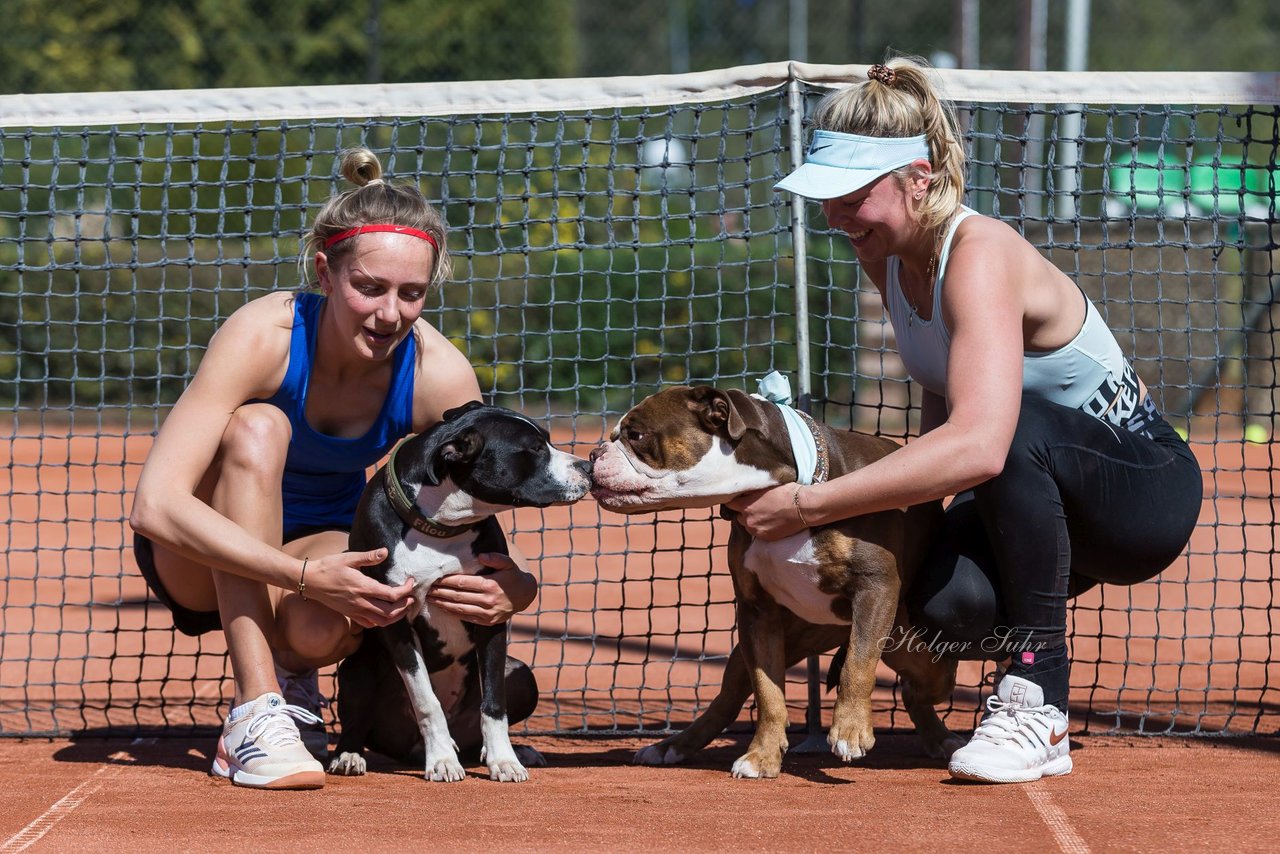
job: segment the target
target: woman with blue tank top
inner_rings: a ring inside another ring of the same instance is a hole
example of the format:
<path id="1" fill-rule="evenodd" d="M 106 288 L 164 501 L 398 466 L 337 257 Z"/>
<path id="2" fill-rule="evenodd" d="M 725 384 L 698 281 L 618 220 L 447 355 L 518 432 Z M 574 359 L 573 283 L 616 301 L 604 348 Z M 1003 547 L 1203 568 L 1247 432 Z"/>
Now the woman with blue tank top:
<path id="1" fill-rule="evenodd" d="M 446 410 L 480 398 L 477 380 L 466 357 L 421 317 L 425 298 L 450 275 L 445 223 L 414 185 L 383 181 L 379 159 L 364 148 L 345 153 L 341 172 L 355 186 L 325 203 L 304 241 L 302 257 L 313 260 L 318 292 L 274 293 L 252 301 L 232 314 L 212 338 L 194 378 L 164 421 L 140 476 L 130 517 L 138 565 L 155 596 L 171 610 L 177 628 L 188 635 L 224 630 L 235 683 L 235 699 L 217 744 L 211 773 L 254 788 L 319 788 L 325 772 L 313 756 L 327 751 L 315 668 L 337 662 L 359 646 L 361 630 L 399 620 L 411 602 L 412 579 L 397 588 L 379 584 L 360 570 L 385 559 L 385 550 L 347 553 L 347 537 L 369 469 L 403 437 L 438 423 Z M 516 556 L 480 555 L 490 575 L 447 575 L 427 595 L 431 605 L 473 622 L 495 625 L 529 606 L 537 585 Z M 513 722 L 532 712 L 537 690 L 529 668 L 508 662 L 508 707 Z M 468 731 L 453 729 L 462 750 Z"/>
<path id="2" fill-rule="evenodd" d="M 776 186 L 821 202 L 830 227 L 846 232 L 863 270 L 880 292 L 906 368 L 923 389 L 921 436 L 879 462 L 823 484 L 780 487 L 742 497 L 731 504 L 750 533 L 767 540 L 786 537 L 812 525 L 952 496 L 943 533 L 907 595 L 913 625 L 950 656 L 1001 660 L 1004 672 L 970 741 L 951 755 L 948 770 L 958 779 L 986 782 L 1025 782 L 1072 771 L 1067 730 L 1069 667 L 1066 633 L 1068 599 L 1097 583 L 1132 584 L 1151 578 L 1172 563 L 1185 548 L 1199 516 L 1202 476 L 1191 450 L 1162 417 L 1101 317 L 1079 288 L 1011 227 L 963 207 L 965 154 L 953 114 L 940 100 L 922 63 L 900 57 L 868 70 L 868 80 L 828 95 L 815 110 L 813 138 L 804 164 Z"/>

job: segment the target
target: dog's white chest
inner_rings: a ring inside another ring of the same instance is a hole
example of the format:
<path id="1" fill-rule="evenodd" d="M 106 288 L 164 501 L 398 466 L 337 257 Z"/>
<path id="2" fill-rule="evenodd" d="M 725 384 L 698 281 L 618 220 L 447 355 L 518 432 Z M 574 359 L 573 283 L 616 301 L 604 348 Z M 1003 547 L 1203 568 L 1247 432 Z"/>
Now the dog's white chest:
<path id="1" fill-rule="evenodd" d="M 479 566 L 472 554 L 471 544 L 475 538 L 474 532 L 447 540 L 431 538 L 411 530 L 402 541 L 395 545 L 392 556 L 392 566 L 388 573 L 387 584 L 400 585 L 407 577 L 415 580 L 415 595 L 420 599 L 431 585 L 446 575 L 467 571 Z"/>
<path id="2" fill-rule="evenodd" d="M 472 571 L 480 566 L 471 553 L 475 534 L 444 540 L 427 537 L 415 531 L 410 531 L 402 542 L 396 545 L 393 552 L 393 565 L 388 573 L 387 583 L 394 586 L 402 583 L 407 578 L 415 579 L 414 604 L 406 618 L 413 620 L 419 613 L 425 613 L 442 646 L 439 652 L 455 659 L 455 663 L 429 674 L 433 689 L 446 712 L 454 706 L 463 692 L 466 669 L 460 660 L 472 651 L 472 643 L 461 620 L 451 615 L 429 610 L 425 598 L 432 585 L 446 575 Z"/>
<path id="3" fill-rule="evenodd" d="M 848 625 L 847 621 L 837 617 L 832 608 L 835 597 L 819 589 L 819 560 L 808 532 L 804 531 L 781 540 L 770 542 L 754 540 L 744 554 L 744 568 L 756 576 L 763 588 L 781 605 L 810 623 Z"/>

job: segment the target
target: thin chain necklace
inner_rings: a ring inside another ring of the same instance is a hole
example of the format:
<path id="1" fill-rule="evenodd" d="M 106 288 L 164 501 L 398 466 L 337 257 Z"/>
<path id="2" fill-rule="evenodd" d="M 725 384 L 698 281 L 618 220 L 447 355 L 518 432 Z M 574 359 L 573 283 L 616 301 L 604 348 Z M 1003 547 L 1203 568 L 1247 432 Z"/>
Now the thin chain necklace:
<path id="1" fill-rule="evenodd" d="M 938 260 L 938 249 L 935 242 L 934 250 L 930 258 L 927 273 L 927 279 L 928 285 L 927 290 L 926 303 L 932 305 L 932 296 L 934 291 L 936 268 Z M 906 296 L 913 314 L 908 319 L 911 324 L 915 319 L 920 318 L 919 309 L 914 299 L 909 294 Z M 920 322 L 924 322 L 922 318 Z"/>

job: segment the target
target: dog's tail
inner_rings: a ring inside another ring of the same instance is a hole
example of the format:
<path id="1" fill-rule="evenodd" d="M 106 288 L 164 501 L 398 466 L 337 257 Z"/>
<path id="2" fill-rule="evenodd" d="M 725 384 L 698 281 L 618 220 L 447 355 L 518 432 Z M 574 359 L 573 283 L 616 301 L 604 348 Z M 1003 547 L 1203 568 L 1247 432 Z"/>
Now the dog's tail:
<path id="1" fill-rule="evenodd" d="M 826 679 L 826 688 L 829 693 L 839 687 L 840 675 L 847 657 L 848 649 L 847 645 L 841 645 L 835 651 L 829 666 Z"/>

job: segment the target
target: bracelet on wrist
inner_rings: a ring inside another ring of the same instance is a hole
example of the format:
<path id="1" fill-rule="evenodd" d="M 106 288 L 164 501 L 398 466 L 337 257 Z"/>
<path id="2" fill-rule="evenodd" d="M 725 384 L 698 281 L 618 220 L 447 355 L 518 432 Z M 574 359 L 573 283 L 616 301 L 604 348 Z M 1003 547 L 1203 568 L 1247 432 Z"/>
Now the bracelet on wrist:
<path id="1" fill-rule="evenodd" d="M 304 601 L 308 601 L 305 592 L 306 589 L 305 574 L 306 569 L 309 558 L 304 556 L 300 576 L 297 586 L 296 591 Z"/>
<path id="2" fill-rule="evenodd" d="M 805 517 L 802 510 L 800 502 L 800 495 L 803 485 L 798 485 L 793 494 L 793 503 L 798 517 L 802 524 L 807 528 L 812 527 Z"/>

